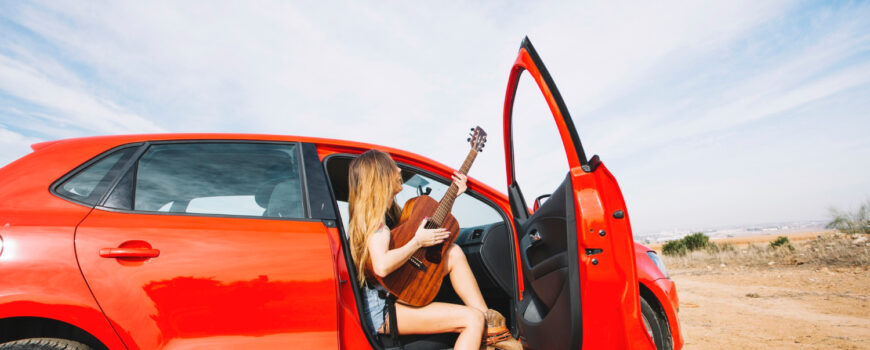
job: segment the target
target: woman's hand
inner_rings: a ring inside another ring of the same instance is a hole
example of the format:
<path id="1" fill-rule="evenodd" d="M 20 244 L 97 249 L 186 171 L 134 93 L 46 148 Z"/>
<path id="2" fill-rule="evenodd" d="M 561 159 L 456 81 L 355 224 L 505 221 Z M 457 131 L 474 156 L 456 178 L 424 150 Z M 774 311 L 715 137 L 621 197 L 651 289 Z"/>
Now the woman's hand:
<path id="1" fill-rule="evenodd" d="M 458 196 L 465 192 L 467 188 L 466 181 L 467 183 L 467 176 L 457 171 L 456 171 L 452 177 L 454 183 L 458 186 L 458 190 L 457 195 Z"/>
<path id="2" fill-rule="evenodd" d="M 425 227 L 429 220 L 427 217 L 421 223 L 415 234 L 414 239 L 418 247 L 429 247 L 441 243 L 449 237 L 450 233 L 445 228 L 427 229 Z"/>

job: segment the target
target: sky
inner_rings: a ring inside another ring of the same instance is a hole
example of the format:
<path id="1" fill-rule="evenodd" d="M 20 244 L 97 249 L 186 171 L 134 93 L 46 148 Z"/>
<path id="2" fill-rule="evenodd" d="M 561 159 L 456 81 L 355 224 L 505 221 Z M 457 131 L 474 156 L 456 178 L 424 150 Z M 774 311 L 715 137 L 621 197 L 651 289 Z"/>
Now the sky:
<path id="1" fill-rule="evenodd" d="M 588 157 L 597 154 L 620 183 L 635 233 L 829 218 L 828 208 L 852 209 L 870 198 L 870 35 L 870 2 L 816 1 L 623 2 L 619 1 L 546 2 L 421 2 L 151 1 L 28 2 L 0 0 L 0 167 L 30 152 L 30 144 L 48 140 L 97 135 L 163 132 L 215 132 L 301 135 L 355 140 L 404 149 L 458 168 L 468 151 L 467 129 L 480 124 L 489 134 L 487 146 L 470 171 L 470 175 L 504 192 L 506 184 L 502 113 L 508 74 L 524 35 L 530 37 L 564 98 Z M 518 94 L 515 129 L 526 132 L 517 138 L 518 180 L 528 198 L 552 191 L 565 176 L 565 156 L 552 119 L 535 85 L 525 80 Z"/>

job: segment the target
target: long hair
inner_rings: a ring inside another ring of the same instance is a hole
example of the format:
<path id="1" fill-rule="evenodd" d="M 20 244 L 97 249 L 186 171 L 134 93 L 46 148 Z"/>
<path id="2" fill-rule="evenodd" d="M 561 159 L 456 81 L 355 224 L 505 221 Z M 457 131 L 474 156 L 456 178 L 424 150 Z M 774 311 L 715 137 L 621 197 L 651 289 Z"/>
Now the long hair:
<path id="1" fill-rule="evenodd" d="M 380 228 L 388 211 L 395 211 L 395 205 L 393 201 L 393 182 L 394 172 L 397 167 L 395 163 L 387 153 L 377 150 L 370 150 L 365 152 L 350 163 L 348 176 L 349 186 L 349 235 L 351 246 L 351 252 L 356 268 L 358 280 L 362 286 L 366 284 L 365 267 L 369 258 L 368 241 L 372 234 Z"/>

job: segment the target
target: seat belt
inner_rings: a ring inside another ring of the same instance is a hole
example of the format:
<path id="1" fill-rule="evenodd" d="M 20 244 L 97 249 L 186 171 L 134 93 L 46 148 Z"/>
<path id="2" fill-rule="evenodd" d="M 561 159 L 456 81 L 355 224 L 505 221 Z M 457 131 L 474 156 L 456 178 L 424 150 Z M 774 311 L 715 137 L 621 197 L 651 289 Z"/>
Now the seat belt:
<path id="1" fill-rule="evenodd" d="M 389 330 L 389 341 L 385 342 L 385 350 L 401 350 L 403 348 L 399 339 L 399 335 L 397 323 L 396 309 L 395 305 L 397 298 L 392 293 L 381 288 L 378 292 L 385 300 L 385 309 L 389 316 L 389 320 L 388 324 Z"/>

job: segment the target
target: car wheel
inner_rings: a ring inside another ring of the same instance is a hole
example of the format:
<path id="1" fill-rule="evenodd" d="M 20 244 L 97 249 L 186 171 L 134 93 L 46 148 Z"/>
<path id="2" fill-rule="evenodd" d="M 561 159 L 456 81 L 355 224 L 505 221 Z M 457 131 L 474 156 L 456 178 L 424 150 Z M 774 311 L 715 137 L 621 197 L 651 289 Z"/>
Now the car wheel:
<path id="1" fill-rule="evenodd" d="M 0 344 L 0 350 L 93 350 L 90 346 L 74 341 L 64 339 L 52 338 L 30 338 L 28 339 L 23 339 Z"/>
<path id="2" fill-rule="evenodd" d="M 669 335 L 665 331 L 666 324 L 657 317 L 656 313 L 646 300 L 640 297 L 642 315 L 644 324 L 649 335 L 653 340 L 657 350 L 670 350 L 667 344 L 669 344 L 667 337 Z"/>

